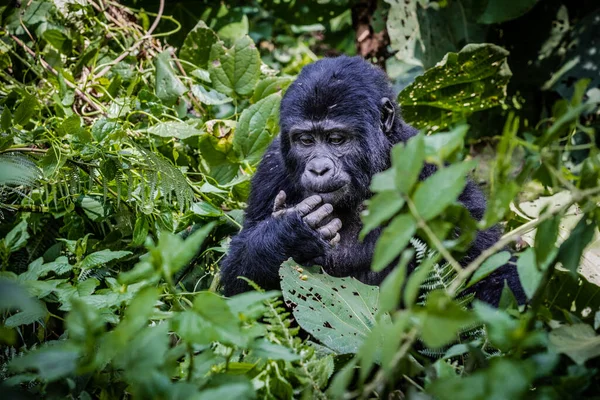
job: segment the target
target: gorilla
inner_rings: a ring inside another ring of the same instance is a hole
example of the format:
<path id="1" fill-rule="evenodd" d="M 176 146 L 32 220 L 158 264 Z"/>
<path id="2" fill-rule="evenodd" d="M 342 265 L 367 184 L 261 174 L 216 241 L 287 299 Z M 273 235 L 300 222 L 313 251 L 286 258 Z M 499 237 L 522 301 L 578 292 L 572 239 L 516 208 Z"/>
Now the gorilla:
<path id="1" fill-rule="evenodd" d="M 371 196 L 369 185 L 374 175 L 390 167 L 390 151 L 392 146 L 417 134 L 417 130 L 403 121 L 386 73 L 361 58 L 341 56 L 336 58 L 325 58 L 305 67 L 283 97 L 280 108 L 280 133 L 270 145 L 253 178 L 243 228 L 232 240 L 228 254 L 221 266 L 221 282 L 227 297 L 250 289 L 242 277 L 246 277 L 265 289 L 279 289 L 278 270 L 282 262 L 291 257 L 302 265 L 320 265 L 326 273 L 335 276 L 352 276 L 366 284 L 379 285 L 394 265 L 375 273 L 370 268 L 376 242 L 381 232 L 381 228 L 374 230 L 359 242 L 358 235 L 362 227 L 360 216 L 364 201 Z M 496 305 L 506 281 L 521 303 L 525 298 L 514 265 L 505 265 L 475 286 L 478 298 Z M 486 206 L 485 196 L 473 182 L 469 181 L 458 199 L 477 220 L 482 219 Z M 478 233 L 462 262 L 466 263 L 499 239 L 500 230 L 493 228 Z M 425 179 L 436 171 L 434 166 L 425 164 L 419 179 Z"/>

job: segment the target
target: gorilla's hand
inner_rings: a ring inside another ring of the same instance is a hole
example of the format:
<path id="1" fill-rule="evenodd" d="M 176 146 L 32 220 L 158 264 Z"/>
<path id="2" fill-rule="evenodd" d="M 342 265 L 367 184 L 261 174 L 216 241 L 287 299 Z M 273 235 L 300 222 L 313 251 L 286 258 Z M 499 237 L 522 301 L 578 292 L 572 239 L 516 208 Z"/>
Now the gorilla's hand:
<path id="1" fill-rule="evenodd" d="M 285 207 L 286 195 L 285 191 L 280 191 L 276 197 L 274 202 L 274 206 L 272 216 L 275 218 L 280 218 L 287 215 L 298 215 L 304 222 L 307 225 L 319 235 L 319 237 L 333 245 L 337 244 L 340 239 L 339 231 L 342 226 L 341 220 L 337 218 L 329 220 L 333 210 L 333 206 L 327 203 L 315 208 L 322 203 L 321 197 L 317 195 L 310 196 L 295 206 L 287 208 Z"/>

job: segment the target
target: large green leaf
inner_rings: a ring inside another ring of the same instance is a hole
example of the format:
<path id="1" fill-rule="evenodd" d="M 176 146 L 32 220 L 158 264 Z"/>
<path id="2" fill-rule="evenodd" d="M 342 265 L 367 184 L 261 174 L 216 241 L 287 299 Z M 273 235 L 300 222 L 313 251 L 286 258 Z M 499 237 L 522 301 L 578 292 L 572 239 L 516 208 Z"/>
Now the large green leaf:
<path id="1" fill-rule="evenodd" d="M 157 136 L 168 138 L 185 139 L 194 136 L 199 136 L 206 133 L 202 130 L 198 129 L 188 124 L 183 122 L 171 121 L 167 121 L 156 124 L 150 127 L 146 130 L 147 132 Z"/>
<path id="2" fill-rule="evenodd" d="M 381 271 L 391 263 L 399 256 L 415 233 L 417 228 L 416 222 L 412 215 L 408 214 L 403 214 L 395 217 L 392 221 L 382 232 L 376 244 L 373 257 L 372 268 L 375 271 Z"/>
<path id="3" fill-rule="evenodd" d="M 156 84 L 155 91 L 156 95 L 161 101 L 167 105 L 173 105 L 187 90 L 186 88 L 177 76 L 170 63 L 171 61 L 171 54 L 169 50 L 165 50 L 155 57 L 156 75 Z"/>
<path id="4" fill-rule="evenodd" d="M 262 156 L 274 137 L 277 131 L 277 125 L 279 114 L 279 106 L 281 99 L 280 94 L 272 94 L 243 111 L 239 121 L 237 127 L 233 140 L 233 148 L 241 159 L 245 160 L 250 164 L 254 164 L 260 161 Z"/>
<path id="5" fill-rule="evenodd" d="M 443 290 L 437 290 L 430 293 L 427 298 L 425 309 L 420 312 L 420 317 L 422 326 L 421 333 L 422 338 L 426 345 L 431 348 L 438 348 L 447 344 L 456 339 L 459 332 L 472 326 L 477 320 L 473 313 L 464 309 Z"/>
<path id="6" fill-rule="evenodd" d="M 401 195 L 396 192 L 397 191 L 383 191 L 376 194 L 370 199 L 367 202 L 368 208 L 360 215 L 363 223 L 363 227 L 360 233 L 361 240 L 371 231 L 381 225 L 392 217 L 401 210 L 405 202 Z"/>
<path id="7" fill-rule="evenodd" d="M 379 291 L 378 287 L 366 285 L 353 278 L 336 278 L 325 274 L 313 273 L 304 269 L 301 273 L 297 263 L 290 259 L 282 264 L 279 273 L 282 280 L 281 285 L 284 298 L 287 304 L 293 308 L 294 317 L 300 326 L 325 345 L 340 354 L 349 353 L 356 353 L 362 343 L 369 334 L 376 322 L 375 317 L 378 311 L 379 304 Z M 382 318 L 389 320 L 389 316 L 385 314 Z"/>
<path id="8" fill-rule="evenodd" d="M 420 184 L 417 188 L 413 196 L 413 201 L 419 215 L 425 220 L 429 220 L 440 214 L 444 209 L 455 201 L 463 190 L 466 183 L 466 173 L 474 167 L 474 162 L 462 162 L 464 163 L 455 164 L 438 171 Z"/>
<path id="9" fill-rule="evenodd" d="M 539 0 L 487 0 L 487 7 L 483 13 L 478 17 L 478 22 L 485 24 L 492 24 L 499 23 L 518 18 L 526 13 L 535 6 Z"/>
<path id="10" fill-rule="evenodd" d="M 579 364 L 583 364 L 588 360 L 600 356 L 600 336 L 598 336 L 592 327 L 586 324 L 577 324 L 573 325 L 560 327 L 552 331 L 549 336 L 550 348 L 556 352 L 566 354 L 574 361 Z"/>
<path id="11" fill-rule="evenodd" d="M 133 253 L 126 251 L 115 251 L 104 249 L 90 254 L 85 257 L 81 263 L 80 267 L 83 269 L 90 269 L 102 265 L 106 264 L 112 261 L 120 259 Z"/>
<path id="12" fill-rule="evenodd" d="M 221 44 L 217 43 L 212 46 L 209 67 L 210 75 L 214 88 L 220 92 L 230 96 L 235 94 L 240 95 L 247 95 L 252 93 L 260 75 L 260 66 L 261 64 L 260 55 L 252 39 L 247 36 L 237 40 L 231 49 L 224 48 Z"/>
<path id="13" fill-rule="evenodd" d="M 452 123 L 463 119 L 470 114 L 499 105 L 506 95 L 506 86 L 512 74 L 507 63 L 508 51 L 498 46 L 491 44 L 469 44 L 457 53 L 448 53 L 442 61 L 419 77 L 399 94 L 398 101 L 402 107 L 404 119 L 417 128 L 423 128 L 427 127 L 432 131 L 440 130 Z"/>
<path id="14" fill-rule="evenodd" d="M 187 35 L 179 52 L 179 57 L 183 60 L 187 61 L 201 68 L 206 68 L 209 60 L 211 47 L 218 42 L 218 38 L 215 32 L 207 26 L 204 21 L 200 20 L 192 30 Z"/>

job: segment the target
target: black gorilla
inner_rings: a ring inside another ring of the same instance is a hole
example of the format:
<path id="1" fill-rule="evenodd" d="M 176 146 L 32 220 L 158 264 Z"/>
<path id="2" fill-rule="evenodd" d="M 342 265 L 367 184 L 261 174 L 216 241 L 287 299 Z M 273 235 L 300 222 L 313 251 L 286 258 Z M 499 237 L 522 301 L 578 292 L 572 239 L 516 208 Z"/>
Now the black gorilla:
<path id="1" fill-rule="evenodd" d="M 323 59 L 305 67 L 283 97 L 280 110 L 280 134 L 269 147 L 254 177 L 243 229 L 232 241 L 229 253 L 222 266 L 221 276 L 225 294 L 231 295 L 248 290 L 247 283 L 237 277 L 244 276 L 266 289 L 279 288 L 278 269 L 281 263 L 290 257 L 305 265 L 320 264 L 328 274 L 336 276 L 352 276 L 367 284 L 380 284 L 392 266 L 377 274 L 370 270 L 374 247 L 381 229 L 374 230 L 361 243 L 357 236 L 362 227 L 360 213 L 364 200 L 370 197 L 369 186 L 372 176 L 390 167 L 390 151 L 393 145 L 414 136 L 418 131 L 401 120 L 390 84 L 384 72 L 360 58 L 339 57 Z M 514 266 L 506 265 L 478 285 L 479 298 L 496 305 L 506 279 L 521 302 L 525 298 Z M 485 198 L 475 184 L 470 180 L 459 199 L 476 219 L 481 219 L 485 210 Z M 479 232 L 464 260 L 470 260 L 499 239 L 500 232 L 496 229 Z M 424 179 L 435 172 L 434 166 L 425 165 L 420 177 Z"/>

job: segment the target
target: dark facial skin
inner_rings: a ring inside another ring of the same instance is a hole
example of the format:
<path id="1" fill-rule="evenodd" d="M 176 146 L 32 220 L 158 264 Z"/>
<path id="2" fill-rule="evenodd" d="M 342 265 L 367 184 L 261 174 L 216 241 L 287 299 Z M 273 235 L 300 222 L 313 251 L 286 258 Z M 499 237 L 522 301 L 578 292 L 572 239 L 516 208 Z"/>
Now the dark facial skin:
<path id="1" fill-rule="evenodd" d="M 344 166 L 344 157 L 352 157 L 352 153 L 357 148 L 355 142 L 356 136 L 351 127 L 331 120 L 314 122 L 305 121 L 292 127 L 290 131 L 290 140 L 291 144 L 290 155 L 294 157 L 305 161 L 300 183 L 305 197 L 313 195 L 319 195 L 324 203 L 335 205 L 348 194 L 351 189 L 351 178 Z"/>

